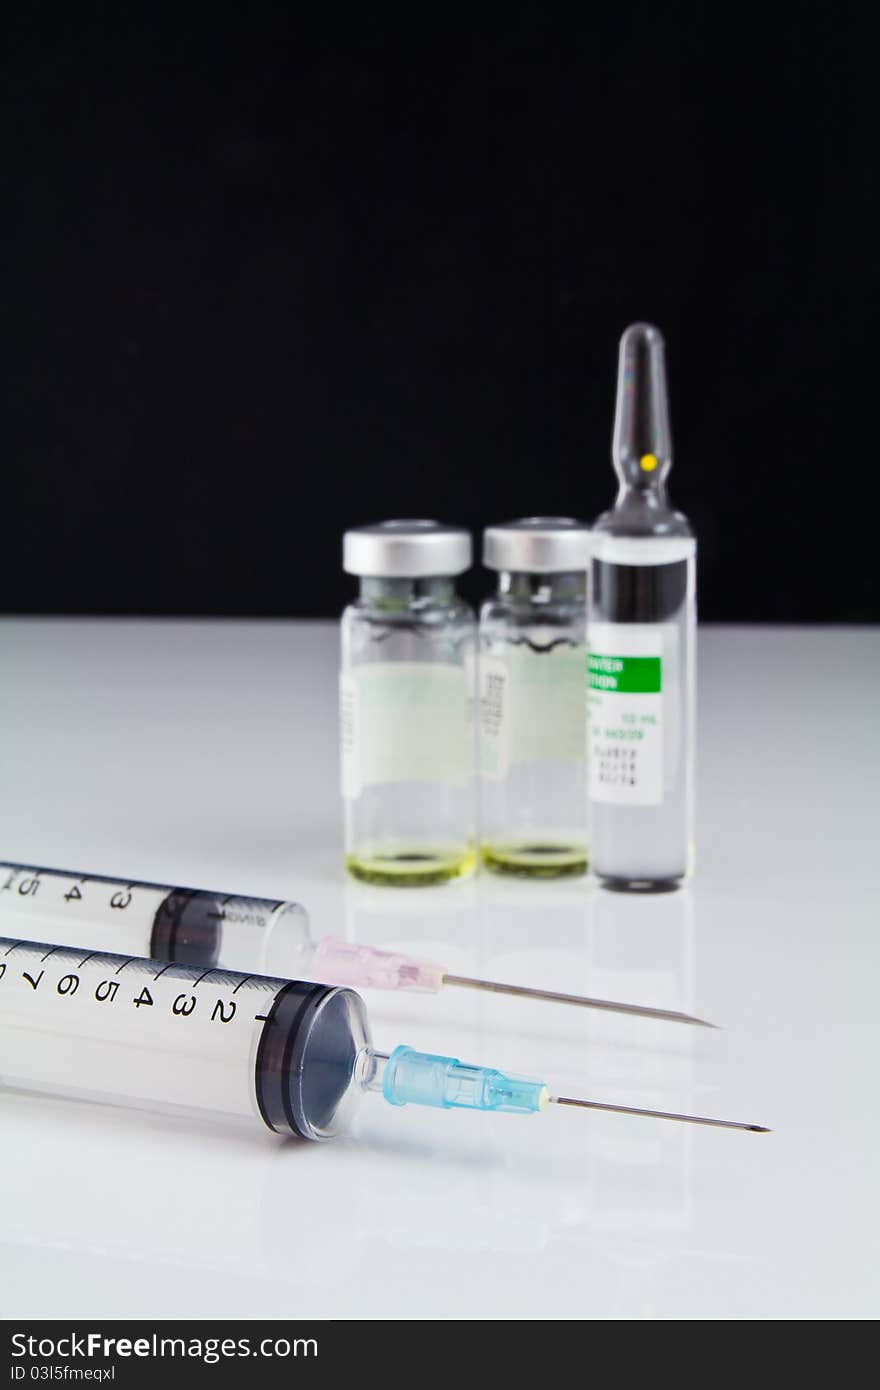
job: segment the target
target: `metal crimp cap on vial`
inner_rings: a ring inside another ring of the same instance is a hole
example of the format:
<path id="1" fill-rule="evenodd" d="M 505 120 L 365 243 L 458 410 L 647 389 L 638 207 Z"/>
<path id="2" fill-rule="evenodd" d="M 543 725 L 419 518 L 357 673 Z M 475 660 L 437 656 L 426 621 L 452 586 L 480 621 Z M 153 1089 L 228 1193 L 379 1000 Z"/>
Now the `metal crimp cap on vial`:
<path id="1" fill-rule="evenodd" d="M 363 577 L 410 578 L 449 576 L 460 574 L 469 568 L 472 562 L 472 538 L 466 530 L 429 520 L 393 520 L 345 531 L 343 542 L 343 567 L 346 572 Z"/>
<path id="2" fill-rule="evenodd" d="M 531 517 L 487 527 L 483 535 L 483 564 L 491 570 L 527 573 L 558 573 L 585 570 L 589 563 L 590 530 L 585 523 L 567 517 Z"/>

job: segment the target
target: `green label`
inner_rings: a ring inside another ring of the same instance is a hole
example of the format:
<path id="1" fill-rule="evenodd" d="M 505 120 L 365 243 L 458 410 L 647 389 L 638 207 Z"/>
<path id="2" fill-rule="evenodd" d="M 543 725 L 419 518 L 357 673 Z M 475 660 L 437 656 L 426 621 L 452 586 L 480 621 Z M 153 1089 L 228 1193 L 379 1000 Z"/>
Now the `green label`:
<path id="1" fill-rule="evenodd" d="M 601 691 L 625 693 L 659 693 L 662 688 L 662 658 L 658 656 L 614 656 L 589 653 L 587 660 L 587 677 L 589 687 Z"/>

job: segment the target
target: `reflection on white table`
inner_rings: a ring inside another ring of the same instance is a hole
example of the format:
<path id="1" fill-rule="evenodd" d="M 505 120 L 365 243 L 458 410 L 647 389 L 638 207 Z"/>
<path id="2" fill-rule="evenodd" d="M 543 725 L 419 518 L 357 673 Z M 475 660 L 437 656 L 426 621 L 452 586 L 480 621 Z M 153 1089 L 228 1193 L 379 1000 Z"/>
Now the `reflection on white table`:
<path id="1" fill-rule="evenodd" d="M 329 1145 L 305 1145 L 132 1111 L 0 1092 L 3 1127 L 0 1271 L 5 1317 L 215 1317 L 874 1317 L 880 1310 L 875 1082 L 878 889 L 874 869 L 880 741 L 875 728 L 880 636 L 875 631 L 703 629 L 700 636 L 699 875 L 684 892 L 647 899 L 609 894 L 584 881 L 532 884 L 485 877 L 439 889 L 385 891 L 346 881 L 341 870 L 335 713 L 336 632 L 330 624 L 7 621 L 0 623 L 0 858 L 302 900 L 315 930 L 438 959 L 455 971 L 684 1009 L 725 1025 L 719 1033 L 447 989 L 438 997 L 368 994 L 377 1046 L 402 1042 L 546 1078 L 557 1092 L 767 1122 L 775 1133 L 758 1136 L 556 1109 L 538 1119 L 363 1105 L 352 1136 Z"/>

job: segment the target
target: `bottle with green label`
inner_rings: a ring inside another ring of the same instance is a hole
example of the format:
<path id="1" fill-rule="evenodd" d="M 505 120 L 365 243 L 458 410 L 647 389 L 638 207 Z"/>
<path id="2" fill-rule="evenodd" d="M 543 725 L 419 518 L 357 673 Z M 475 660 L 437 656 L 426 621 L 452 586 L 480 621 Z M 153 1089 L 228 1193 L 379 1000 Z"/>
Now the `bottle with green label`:
<path id="1" fill-rule="evenodd" d="M 482 859 L 487 868 L 499 873 L 542 878 L 585 873 L 587 867 L 586 734 L 586 602 L 589 532 L 585 524 L 568 518 L 534 517 L 486 528 L 483 540 L 483 563 L 498 574 L 498 591 L 483 604 L 480 615 L 479 700 Z"/>
<path id="2" fill-rule="evenodd" d="M 343 538 L 344 570 L 360 578 L 360 595 L 343 613 L 340 695 L 342 788 L 345 822 L 345 853 L 348 870 L 358 879 L 382 885 L 419 886 L 444 882 L 473 872 L 476 862 L 474 732 L 475 619 L 472 610 L 456 593 L 456 576 L 471 567 L 472 549 L 470 533 L 428 520 L 389 521 L 348 531 Z"/>
<path id="3" fill-rule="evenodd" d="M 621 340 L 612 456 L 620 487 L 614 507 L 597 520 L 592 532 L 587 671 L 588 693 L 590 842 L 592 867 L 607 887 L 636 891 L 660 891 L 677 886 L 692 868 L 693 842 L 695 691 L 695 540 L 686 518 L 670 506 L 665 485 L 672 461 L 663 340 L 658 329 L 645 323 L 627 327 Z"/>

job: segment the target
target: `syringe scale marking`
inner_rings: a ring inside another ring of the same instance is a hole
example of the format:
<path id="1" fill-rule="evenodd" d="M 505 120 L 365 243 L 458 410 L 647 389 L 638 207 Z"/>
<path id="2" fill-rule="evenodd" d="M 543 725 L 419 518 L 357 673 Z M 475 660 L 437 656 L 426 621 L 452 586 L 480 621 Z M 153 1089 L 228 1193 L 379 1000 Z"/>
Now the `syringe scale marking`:
<path id="1" fill-rule="evenodd" d="M 232 992 L 234 996 L 234 994 L 252 979 L 255 978 L 251 975 L 249 975 L 244 977 L 241 981 Z"/>

